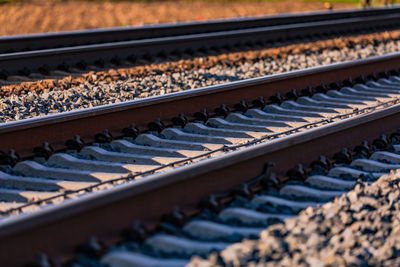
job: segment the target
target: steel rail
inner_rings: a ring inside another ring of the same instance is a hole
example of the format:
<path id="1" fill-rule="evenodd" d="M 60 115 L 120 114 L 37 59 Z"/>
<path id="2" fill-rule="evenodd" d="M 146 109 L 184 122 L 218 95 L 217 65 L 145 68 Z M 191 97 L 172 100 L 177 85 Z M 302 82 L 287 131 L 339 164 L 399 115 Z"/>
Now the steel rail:
<path id="1" fill-rule="evenodd" d="M 0 125 L 0 150 L 6 151 L 13 149 L 23 158 L 33 157 L 33 148 L 47 142 L 57 151 L 66 149 L 65 141 L 76 135 L 80 135 L 85 143 L 93 142 L 95 134 L 107 129 L 116 137 L 121 136 L 121 130 L 134 123 L 142 132 L 148 130 L 148 123 L 158 118 L 168 126 L 172 118 L 182 113 L 191 121 L 195 112 L 205 109 L 213 116 L 215 108 L 219 107 L 222 103 L 231 108 L 242 100 L 248 103 L 259 97 L 267 98 L 277 93 L 285 94 L 293 89 L 301 89 L 311 86 L 315 87 L 324 83 L 328 85 L 334 82 L 341 82 L 350 78 L 355 79 L 362 75 L 366 76 L 372 73 L 377 73 L 397 69 L 400 65 L 400 53 L 395 53 L 382 56 L 302 70 L 269 76 L 202 88 L 143 99 L 63 113 L 53 115 L 6 123 Z"/>
<path id="2" fill-rule="evenodd" d="M 187 164 L 197 159 L 199 159 L 214 155 L 219 152 L 226 153 L 274 139 L 279 138 L 304 130 L 311 128 L 316 127 L 354 116 L 374 112 L 380 109 L 395 105 L 400 103 L 399 99 L 383 102 L 375 106 L 369 106 L 365 108 L 356 110 L 349 113 L 342 114 L 329 118 L 323 119 L 319 121 L 308 123 L 304 125 L 292 128 L 286 131 L 266 136 L 241 144 L 230 146 L 224 146 L 213 150 L 207 151 L 201 154 L 156 167 L 148 171 L 136 173 L 129 176 L 101 182 L 91 186 L 75 190 L 69 190 L 59 195 L 54 196 L 27 203 L 24 205 L 1 212 L 1 216 L 9 216 L 15 213 L 21 213 L 25 208 L 37 206 L 38 207 L 50 203 L 54 200 L 62 198 L 69 198 L 70 196 L 78 194 L 82 192 L 92 192 L 96 189 L 99 189 L 102 185 L 109 184 L 114 184 L 121 181 L 126 182 L 156 173 L 156 171 L 165 170 L 166 168 L 179 166 L 182 164 Z"/>
<path id="3" fill-rule="evenodd" d="M 58 263 L 62 262 L 71 257 L 77 245 L 94 235 L 108 245 L 118 242 L 120 230 L 127 227 L 135 220 L 140 220 L 150 229 L 156 226 L 161 215 L 169 212 L 178 205 L 183 211 L 193 210 L 205 196 L 221 193 L 250 180 L 262 173 L 265 162 L 272 162 L 276 165 L 271 169 L 281 177 L 288 168 L 298 163 L 308 164 L 320 155 L 328 156 L 344 147 L 352 147 L 364 140 L 371 141 L 382 133 L 388 134 L 396 131 L 400 123 L 400 104 L 372 113 L 347 119 L 257 145 L 252 147 L 175 169 L 170 172 L 154 175 L 145 179 L 104 191 L 84 196 L 78 201 L 65 202 L 57 206 L 49 207 L 35 213 L 15 217 L 0 222 L 0 261 L 7 266 L 17 266 L 34 259 L 38 253 L 45 253 Z"/>
<path id="4" fill-rule="evenodd" d="M 191 34 L 254 28 L 259 27 L 273 26 L 291 24 L 329 20 L 334 20 L 348 18 L 357 18 L 381 15 L 395 14 L 400 11 L 400 6 L 394 6 L 390 8 L 358 9 L 352 9 L 329 11 L 320 11 L 307 13 L 287 14 L 283 14 L 268 16 L 236 18 L 231 19 L 213 20 L 201 22 L 190 22 L 149 25 L 137 27 L 123 27 L 75 31 L 11 36 L 0 37 L 0 53 L 6 53 L 74 46 L 83 45 L 134 40 Z"/>
<path id="5" fill-rule="evenodd" d="M 357 18 L 352 18 L 276 26 L 227 31 L 176 36 L 127 41 L 70 47 L 11 53 L 0 55 L 0 70 L 5 70 L 10 75 L 18 74 L 23 69 L 33 72 L 44 66 L 51 69 L 57 69 L 63 63 L 72 66 L 83 62 L 88 65 L 95 65 L 99 61 L 110 61 L 114 59 L 133 60 L 143 57 L 164 55 L 194 51 L 204 49 L 217 49 L 225 47 L 231 47 L 256 44 L 265 44 L 269 47 L 280 45 L 284 42 L 300 42 L 313 37 L 320 39 L 330 38 L 339 34 L 352 34 L 364 31 L 372 31 L 393 29 L 400 27 L 400 13 L 386 15 Z"/>

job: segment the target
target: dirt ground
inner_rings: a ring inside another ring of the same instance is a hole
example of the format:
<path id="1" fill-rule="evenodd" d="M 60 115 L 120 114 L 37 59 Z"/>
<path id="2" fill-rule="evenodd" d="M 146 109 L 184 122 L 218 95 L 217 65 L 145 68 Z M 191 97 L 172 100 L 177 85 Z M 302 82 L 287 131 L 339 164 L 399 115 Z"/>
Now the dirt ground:
<path id="1" fill-rule="evenodd" d="M 243 16 L 247 16 L 306 11 L 325 9 L 323 2 L 301 2 L 290 0 L 289 1 L 271 2 L 188 2 L 181 1 L 143 2 L 81 2 L 77 1 L 57 2 L 46 1 L 26 3 L 16 3 L 0 5 L 0 36 L 34 33 L 62 31 L 135 25 L 172 22 L 202 20 Z M 344 4 L 335 4 L 334 8 L 343 8 L 354 7 L 354 5 Z"/>

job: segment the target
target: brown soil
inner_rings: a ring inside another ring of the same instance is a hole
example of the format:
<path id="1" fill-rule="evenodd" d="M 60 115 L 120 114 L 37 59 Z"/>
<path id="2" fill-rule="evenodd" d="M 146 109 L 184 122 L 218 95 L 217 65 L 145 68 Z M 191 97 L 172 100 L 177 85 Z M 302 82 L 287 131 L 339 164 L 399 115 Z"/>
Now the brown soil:
<path id="1" fill-rule="evenodd" d="M 296 0 L 287 0 L 278 2 L 199 2 L 170 1 L 144 3 L 140 2 L 113 2 L 80 2 L 76 1 L 66 2 L 56 2 L 46 1 L 26 3 L 16 3 L 0 5 L 0 36 L 22 34 L 47 32 L 64 31 L 83 29 L 111 27 L 185 21 L 204 20 L 244 16 L 249 16 L 317 10 L 325 9 L 323 2 L 303 2 Z M 354 5 L 344 4 L 335 4 L 333 8 L 345 8 L 354 7 Z"/>
<path id="2" fill-rule="evenodd" d="M 51 79 L 28 82 L 10 85 L 5 85 L 0 88 L 0 97 L 9 96 L 13 94 L 19 95 L 28 93 L 30 91 L 34 91 L 38 93 L 54 90 L 64 90 L 83 83 L 87 81 L 92 83 L 96 81 L 104 80 L 110 82 L 128 77 L 142 77 L 150 75 L 155 72 L 162 72 L 170 74 L 184 70 L 197 69 L 207 69 L 219 64 L 231 66 L 244 61 L 251 63 L 255 59 L 259 60 L 269 58 L 277 59 L 286 57 L 293 54 L 303 53 L 307 51 L 321 51 L 327 49 L 341 49 L 347 47 L 351 47 L 357 44 L 365 45 L 394 40 L 400 40 L 400 31 L 394 31 L 392 32 L 386 32 L 353 37 L 344 37 L 321 41 L 285 46 L 278 48 L 273 48 L 244 52 L 239 52 L 223 54 L 215 56 L 211 56 L 160 63 L 146 64 L 129 68 L 113 69 L 97 72 L 93 71 L 83 74 L 78 77 L 69 76 L 62 79 Z"/>

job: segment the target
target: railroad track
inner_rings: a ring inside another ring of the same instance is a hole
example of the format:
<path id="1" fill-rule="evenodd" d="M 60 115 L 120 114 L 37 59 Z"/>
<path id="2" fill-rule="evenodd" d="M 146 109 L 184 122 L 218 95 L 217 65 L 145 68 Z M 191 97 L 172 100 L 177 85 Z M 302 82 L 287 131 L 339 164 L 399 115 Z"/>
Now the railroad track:
<path id="1" fill-rule="evenodd" d="M 396 6 L 389 8 L 359 9 L 338 10 L 330 11 L 323 11 L 295 14 L 283 14 L 268 16 L 249 17 L 218 20 L 212 20 L 201 22 L 193 22 L 166 24 L 159 24 L 136 27 L 124 27 L 76 31 L 57 33 L 34 34 L 0 37 L 0 53 L 6 53 L 28 51 L 93 44 L 108 43 L 114 42 L 183 35 L 224 31 L 274 26 L 339 19 L 350 18 L 358 18 L 374 16 L 395 14 L 399 12 L 400 8 Z"/>
<path id="2" fill-rule="evenodd" d="M 108 246 L 121 241 L 118 232 L 126 228 L 135 220 L 140 220 L 152 234 L 162 215 L 168 213 L 177 205 L 181 210 L 163 218 L 177 222 L 181 213 L 189 216 L 198 214 L 200 201 L 209 195 L 224 193 L 241 185 L 239 193 L 249 197 L 267 181 L 279 186 L 286 181 L 287 170 L 298 163 L 309 164 L 321 155 L 331 156 L 345 147 L 353 148 L 364 140 L 373 141 L 374 146 L 389 147 L 384 138 L 378 139 L 379 135 L 395 133 L 399 124 L 398 109 L 400 54 L 393 54 L 384 56 L 216 86 L 158 97 L 0 125 L 0 146 L 3 151 L 1 159 L 3 188 L 1 194 L 3 215 L 25 212 L 47 204 L 77 197 L 57 205 L 45 207 L 34 213 L 8 217 L 0 222 L 0 260 L 10 266 L 32 261 L 39 252 L 45 252 L 58 263 L 72 258 L 75 247 L 94 234 Z M 293 186 L 283 185 L 288 195 L 315 193 L 331 197 L 350 187 L 355 181 L 340 181 L 340 175 L 326 172 L 325 177 L 313 177 L 304 184 Z M 161 253 L 138 255 L 136 259 L 172 254 L 185 261 L 190 253 L 176 254 L 186 242 L 157 234 L 146 241 L 166 245 L 155 249 Z M 346 163 L 344 173 L 355 176 L 362 174 L 370 176 L 368 167 L 361 172 L 354 169 L 358 162 L 352 162 L 348 152 L 344 151 L 333 157 L 337 163 Z M 204 229 L 234 233 L 235 229 L 195 222 L 185 227 L 194 233 Z M 232 201 L 232 194 L 211 197 L 203 206 L 220 210 L 224 203 Z M 267 162 L 276 164 L 271 169 L 277 176 L 262 176 L 254 182 L 242 185 L 261 173 Z M 289 172 L 289 180 L 296 176 L 307 177 L 300 167 Z M 109 254 L 103 260 L 108 262 L 117 261 L 121 257 Z M 114 187 L 108 190 L 86 195 L 82 192 L 95 191 L 103 187 Z M 385 170 L 398 165 L 392 163 L 377 168 Z M 198 255 L 215 247 L 204 246 Z M 371 160 L 382 160 L 373 153 Z M 186 165 L 166 171 L 161 171 L 181 165 Z M 305 188 L 311 186 L 320 188 L 313 190 Z M 232 216 L 241 216 L 237 210 Z M 323 165 L 324 160 L 320 159 L 318 164 Z M 367 166 L 380 164 L 369 162 Z M 111 186 L 123 182 L 127 184 Z M 248 234 L 256 234 L 252 229 Z"/>
<path id="3" fill-rule="evenodd" d="M 95 256 L 95 250 L 90 251 L 77 250 L 82 254 L 98 262 L 112 266 L 186 266 L 194 255 L 207 259 L 211 253 L 218 258 L 211 261 L 221 266 L 228 265 L 218 252 L 237 242 L 247 239 L 257 239 L 262 231 L 272 225 L 294 217 L 301 211 L 311 207 L 321 206 L 337 197 L 344 195 L 358 184 L 365 182 L 372 183 L 382 176 L 400 167 L 400 132 L 393 132 L 389 139 L 384 135 L 373 140 L 372 147 L 365 142 L 359 144 L 351 151 L 345 150 L 339 151 L 328 158 L 321 156 L 311 163 L 306 170 L 301 164 L 292 169 L 286 169 L 286 175 L 279 177 L 267 171 L 270 165 L 266 165 L 266 170 L 263 174 L 225 194 L 212 195 L 200 204 L 201 212 L 193 217 L 177 209 L 164 217 L 154 232 L 147 231 L 145 227 L 138 221 L 134 221 L 132 227 L 126 227 L 122 235 L 122 241 L 105 252 L 98 249 L 99 256 Z M 85 244 L 92 242 L 92 249 L 97 245 L 101 248 L 99 240 L 93 237 Z M 86 262 L 83 260 L 76 260 L 77 263 Z"/>
<path id="4" fill-rule="evenodd" d="M 292 15 L 283 17 L 278 20 L 274 17 L 245 19 L 229 21 L 159 26 L 120 30 L 107 30 L 23 37 L 9 37 L 0 41 L 4 45 L 1 51 L 8 51 L 10 46 L 15 47 L 16 52 L 4 53 L 0 55 L 0 78 L 3 84 L 26 80 L 26 77 L 33 79 L 47 79 L 112 67 L 129 67 L 144 61 L 149 62 L 171 58 L 191 57 L 198 54 L 220 53 L 228 51 L 246 50 L 267 47 L 275 47 L 287 43 L 305 42 L 341 36 L 395 29 L 399 27 L 399 16 L 397 8 L 360 11 L 341 11 L 329 13 L 318 13 L 301 16 Z M 36 47 L 31 43 L 42 43 L 43 47 Z M 58 47 L 58 41 L 63 42 L 66 47 Z M 173 35 L 166 36 L 166 32 L 173 32 Z M 122 35 L 129 40 L 121 40 Z M 89 39 L 95 44 L 87 44 Z M 24 44 L 32 46 L 24 49 Z M 64 42 L 65 38 L 70 41 Z"/>

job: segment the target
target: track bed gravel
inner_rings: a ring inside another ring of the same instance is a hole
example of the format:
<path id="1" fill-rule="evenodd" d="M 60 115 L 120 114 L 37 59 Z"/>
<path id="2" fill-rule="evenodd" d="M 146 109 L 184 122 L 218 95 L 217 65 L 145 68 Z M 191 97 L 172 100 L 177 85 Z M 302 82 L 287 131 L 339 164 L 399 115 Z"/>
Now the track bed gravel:
<path id="1" fill-rule="evenodd" d="M 350 37 L 304 44 L 293 45 L 277 49 L 268 49 L 211 56 L 150 65 L 123 69 L 114 69 L 107 71 L 87 73 L 77 78 L 69 77 L 59 80 L 45 80 L 1 87 L 4 98 L 0 99 L 0 121 L 5 122 L 90 107 L 159 95 L 212 85 L 289 71 L 386 54 L 400 50 L 400 32 L 396 32 L 384 33 L 359 37 Z"/>
<path id="2" fill-rule="evenodd" d="M 219 254 L 227 266 L 398 266 L 400 262 L 399 258 L 400 254 L 400 171 L 398 170 L 388 175 L 383 175 L 379 180 L 372 184 L 360 183 L 350 192 L 321 207 L 314 208 L 310 207 L 303 211 L 295 219 L 286 219 L 284 223 L 273 225 L 262 232 L 258 240 L 246 241 L 232 245 Z M 190 266 L 219 266 L 216 255 L 212 255 L 205 261 L 198 258 L 192 260 Z"/>

